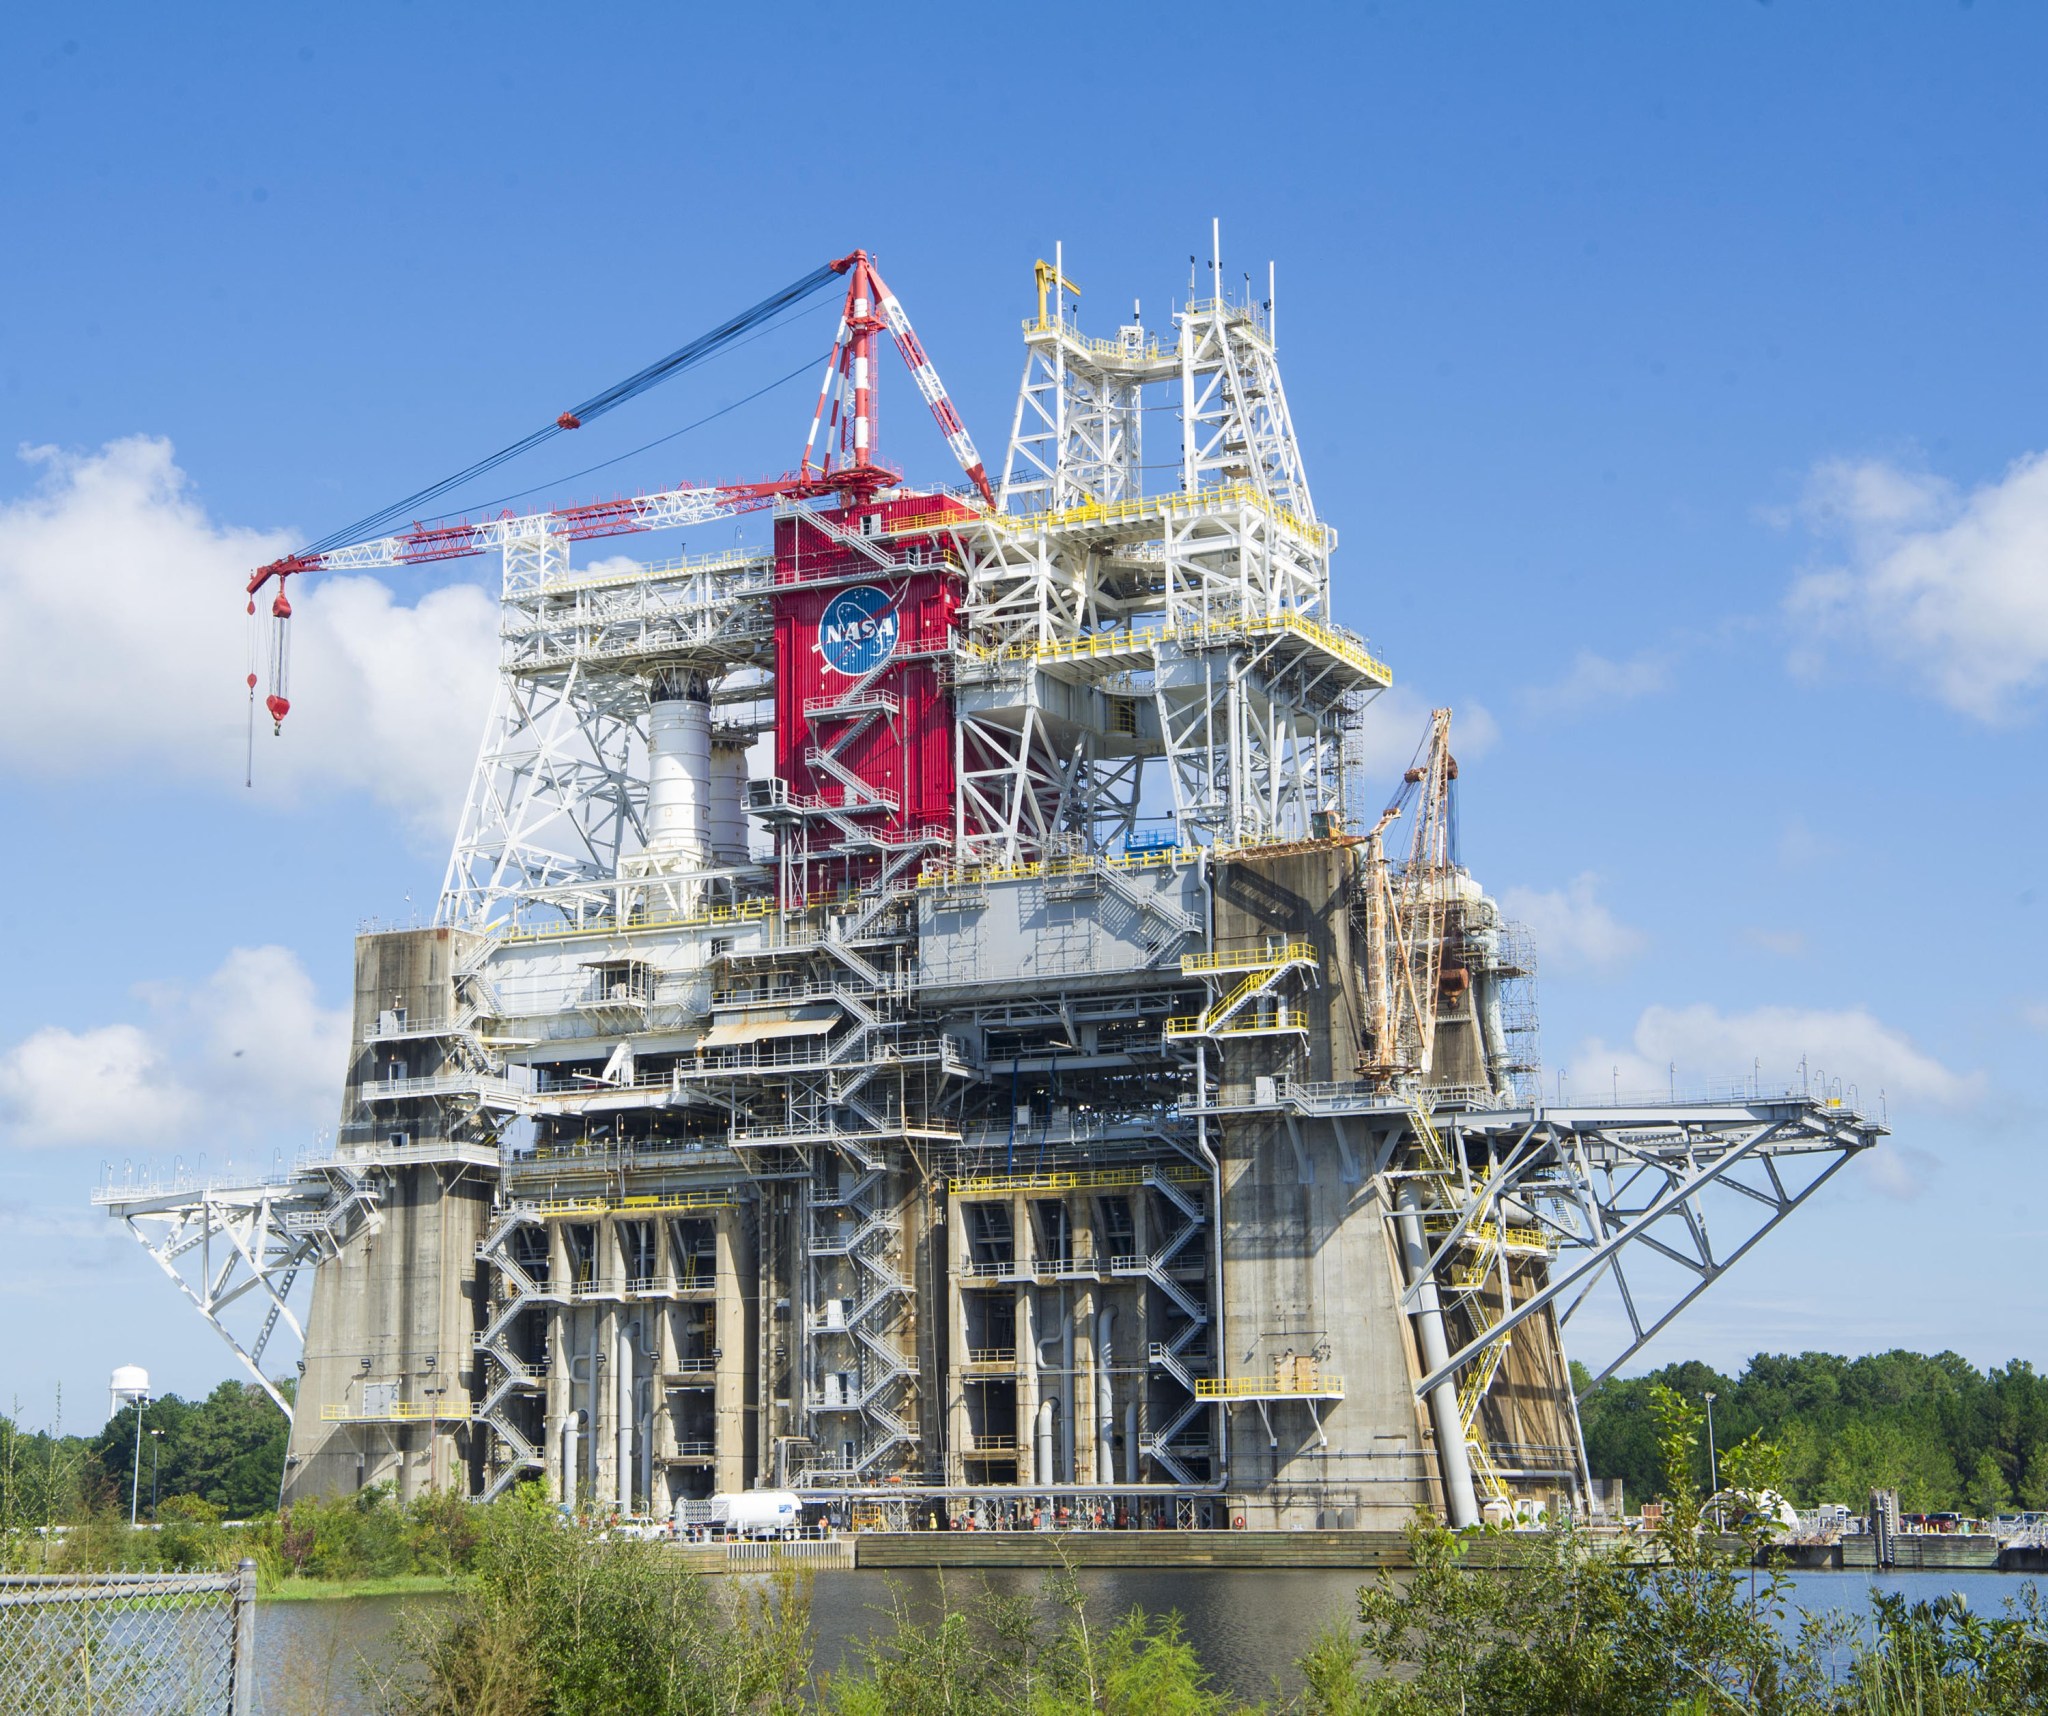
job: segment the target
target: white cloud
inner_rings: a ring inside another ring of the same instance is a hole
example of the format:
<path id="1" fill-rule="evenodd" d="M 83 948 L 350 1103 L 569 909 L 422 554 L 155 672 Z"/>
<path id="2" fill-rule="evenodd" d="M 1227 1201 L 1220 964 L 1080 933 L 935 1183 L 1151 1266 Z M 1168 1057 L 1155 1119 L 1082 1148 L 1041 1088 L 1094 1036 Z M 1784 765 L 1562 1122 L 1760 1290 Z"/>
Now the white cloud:
<path id="1" fill-rule="evenodd" d="M 241 592 L 249 570 L 294 545 L 283 536 L 216 522 L 194 496 L 166 440 L 133 436 L 82 456 L 36 446 L 20 454 L 41 476 L 35 492 L 0 505 L 0 764 L 31 773 L 64 775 L 143 769 L 239 787 L 245 746 L 248 633 Z M 362 789 L 441 834 L 451 828 L 486 711 L 496 658 L 495 605 L 473 585 L 450 585 L 403 604 L 371 577 L 335 577 L 293 588 L 291 711 L 282 740 L 273 741 L 259 710 L 258 787 L 272 791 Z"/>
<path id="2" fill-rule="evenodd" d="M 280 946 L 234 949 L 203 985 L 182 1000 L 183 1022 L 193 1036 L 210 1088 L 221 1098 L 262 1103 L 287 1112 L 315 1111 L 326 1117 L 338 1104 L 340 1082 L 350 1048 L 348 1012 L 321 1007 L 311 978 L 293 953 Z"/>
<path id="3" fill-rule="evenodd" d="M 2029 1026 L 2037 1031 L 2048 1034 L 2048 1002 L 2032 1002 L 2024 1005 L 2022 1009 L 2022 1017 Z"/>
<path id="4" fill-rule="evenodd" d="M 1593 652 L 1581 650 L 1563 679 L 1527 694 L 1530 705 L 1552 713 L 1577 714 L 1599 707 L 1621 704 L 1668 689 L 1671 681 L 1668 659 L 1653 653 L 1642 653 L 1623 661 L 1614 661 Z"/>
<path id="5" fill-rule="evenodd" d="M 1824 636 L 1844 637 L 1902 668 L 1942 702 L 1982 721 L 2010 718 L 2047 684 L 2048 680 L 2048 455 L 2029 455 L 2013 464 L 2000 479 L 1965 492 L 1928 473 L 1905 470 L 1881 460 L 1823 463 L 1812 475 L 1801 511 L 1812 529 L 1839 544 L 1843 563 L 1810 571 L 1795 581 L 1785 604 L 1792 619 Z M 1810 664 L 1810 648 L 1795 651 L 1794 666 Z"/>
<path id="6" fill-rule="evenodd" d="M 196 1110 L 192 1094 L 173 1079 L 158 1046 L 140 1028 L 124 1023 L 76 1032 L 59 1027 L 42 1028 L 0 1056 L 0 1136 L 28 1146 L 62 1146 L 118 1140 L 157 1145 L 179 1135 Z"/>
<path id="7" fill-rule="evenodd" d="M 1528 926 L 1534 939 L 1540 965 L 1600 971 L 1617 969 L 1636 957 L 1646 945 L 1644 934 L 1616 919 L 1597 897 L 1599 878 L 1592 872 L 1581 873 L 1563 890 L 1539 891 L 1522 887 L 1507 888 L 1500 899 L 1505 915 Z"/>
<path id="8" fill-rule="evenodd" d="M 1778 843 L 1778 854 L 1781 865 L 1790 869 L 1804 869 L 1835 855 L 1839 848 L 1835 842 L 1815 831 L 1804 819 L 1796 817 L 1789 821 L 1781 832 Z"/>
<path id="9" fill-rule="evenodd" d="M 1767 1006 L 1734 1015 L 1700 1003 L 1685 1007 L 1651 1006 L 1641 1014 L 1627 1046 L 1611 1046 L 1596 1038 L 1585 1042 L 1569 1061 L 1567 1091 L 1595 1100 L 1617 1089 L 1624 1095 L 1646 1096 L 1663 1093 L 1674 1084 L 1680 1095 L 1750 1087 L 1753 1080 L 1765 1093 L 1793 1088 L 1854 1090 L 1865 1111 L 1875 1111 L 1880 1095 L 1892 1105 L 1956 1105 L 1974 1102 L 1982 1090 L 1979 1076 L 1955 1072 L 1864 1009 L 1826 1010 Z"/>
<path id="10" fill-rule="evenodd" d="M 1917 1198 L 1939 1177 L 1941 1158 L 1927 1151 L 1889 1138 L 1867 1156 L 1865 1173 L 1875 1189 L 1886 1196 L 1905 1201 Z"/>
<path id="11" fill-rule="evenodd" d="M 1787 958 L 1798 957 L 1806 951 L 1807 939 L 1804 933 L 1796 930 L 1776 931 L 1758 927 L 1748 927 L 1741 932 L 1744 941 L 1765 951 Z"/>
<path id="12" fill-rule="evenodd" d="M 0 1055 L 0 1145 L 23 1147 L 88 1145 L 116 1152 L 184 1145 L 295 1144 L 335 1118 L 349 1044 L 349 1014 L 321 1006 L 310 977 L 289 949 L 270 947 L 233 949 L 215 972 L 195 987 L 151 983 L 137 989 L 152 1014 L 147 1026 L 123 1022 L 76 1031 L 54 1026 L 38 1030 Z"/>

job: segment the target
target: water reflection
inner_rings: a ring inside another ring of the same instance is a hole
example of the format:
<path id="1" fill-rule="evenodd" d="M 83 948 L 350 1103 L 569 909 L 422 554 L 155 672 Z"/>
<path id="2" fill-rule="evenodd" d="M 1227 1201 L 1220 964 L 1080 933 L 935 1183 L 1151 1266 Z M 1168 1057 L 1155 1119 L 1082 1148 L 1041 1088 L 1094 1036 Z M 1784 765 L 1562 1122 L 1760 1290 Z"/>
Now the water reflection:
<path id="1" fill-rule="evenodd" d="M 1357 1587 L 1372 1575 L 1346 1571 L 1093 1570 L 1076 1574 L 1079 1584 L 1107 1619 L 1139 1607 L 1156 1614 L 1178 1611 L 1202 1661 L 1225 1690 L 1246 1699 L 1292 1694 L 1301 1688 L 1296 1664 L 1323 1625 L 1350 1618 Z M 263 1604 L 258 1613 L 259 1670 L 265 1716 L 368 1716 L 372 1708 L 359 1683 L 364 1663 L 388 1675 L 398 1665 L 400 1618 L 409 1610 L 448 1601 L 442 1596 Z M 1040 1588 L 1043 1575 L 1033 1570 L 996 1570 L 966 1574 L 920 1570 L 896 1574 L 825 1572 L 816 1576 L 812 1611 L 817 1667 L 826 1671 L 850 1659 L 853 1641 L 888 1630 L 897 1596 L 922 1620 L 971 1600 L 984 1589 L 1029 1596 Z M 1807 1573 L 1793 1580 L 1794 1602 L 1803 1609 L 1866 1612 L 1872 1586 L 1920 1599 L 1960 1590 L 1978 1613 L 1996 1614 L 2022 1581 L 1993 1573 L 1916 1572 L 1886 1575 Z"/>

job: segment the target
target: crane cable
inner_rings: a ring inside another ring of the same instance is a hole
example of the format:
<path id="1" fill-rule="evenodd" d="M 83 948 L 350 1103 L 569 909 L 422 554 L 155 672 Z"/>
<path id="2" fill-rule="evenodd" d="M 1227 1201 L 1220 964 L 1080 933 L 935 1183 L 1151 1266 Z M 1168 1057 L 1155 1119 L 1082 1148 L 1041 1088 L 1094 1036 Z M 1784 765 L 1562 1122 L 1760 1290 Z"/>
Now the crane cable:
<path id="1" fill-rule="evenodd" d="M 418 517 L 428 504 L 502 464 L 594 419 L 709 357 L 755 329 L 781 311 L 813 297 L 838 279 L 842 271 L 828 262 L 712 330 L 557 416 L 554 421 L 450 476 L 318 540 L 293 558 L 310 558 L 384 533 L 393 523 Z"/>
<path id="2" fill-rule="evenodd" d="M 817 295 L 846 271 L 849 260 L 823 264 L 715 328 L 557 416 L 554 421 L 490 455 L 259 570 L 250 578 L 248 611 L 254 619 L 256 591 L 274 575 L 277 585 L 272 603 L 271 686 L 264 703 L 277 732 L 290 708 L 288 693 L 288 624 L 292 611 L 285 587 L 288 578 L 331 550 L 377 537 L 398 521 L 417 518 L 428 504 L 491 470 L 603 414 L 770 325 L 782 313 Z M 252 659 L 249 677 L 252 753 L 256 680 Z M 253 754 L 246 772 L 247 783 L 253 785 Z"/>

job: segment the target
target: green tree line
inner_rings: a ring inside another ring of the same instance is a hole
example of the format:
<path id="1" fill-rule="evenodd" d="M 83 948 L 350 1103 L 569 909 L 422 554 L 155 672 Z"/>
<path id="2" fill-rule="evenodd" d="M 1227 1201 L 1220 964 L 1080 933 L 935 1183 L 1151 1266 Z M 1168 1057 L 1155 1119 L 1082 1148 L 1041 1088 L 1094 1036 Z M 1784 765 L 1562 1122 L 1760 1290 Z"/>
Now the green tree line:
<path id="1" fill-rule="evenodd" d="M 255 1385 L 225 1380 L 201 1401 L 187 1401 L 172 1393 L 150 1402 L 142 1411 L 138 1461 L 137 1412 L 125 1407 L 92 1436 L 67 1436 L 27 1427 L 15 1416 L 0 1415 L 0 1535 L 23 1528 L 78 1524 L 98 1511 L 127 1513 L 132 1494 L 144 1519 L 150 1518 L 153 1499 L 191 1498 L 220 1518 L 247 1518 L 277 1507 L 289 1425 L 274 1403 Z"/>
<path id="2" fill-rule="evenodd" d="M 1651 1496 L 1660 1482 L 1653 1394 L 1661 1386 L 1697 1404 L 1712 1391 L 1714 1443 L 1723 1452 L 1758 1434 L 1775 1444 L 1782 1460 L 1784 1493 L 1798 1506 L 1841 1501 L 1860 1511 L 1873 1488 L 1896 1489 L 1908 1512 L 1954 1511 L 1985 1518 L 2017 1509 L 2048 1509 L 2048 1380 L 2023 1359 L 1981 1372 L 1954 1352 L 1929 1356 L 1894 1351 L 1852 1359 L 1825 1353 L 1759 1354 L 1734 1378 L 1696 1361 L 1677 1364 L 1643 1377 L 1605 1381 L 1585 1395 L 1580 1408 L 1589 1466 L 1596 1477 L 1624 1479 L 1630 1496 Z M 1695 1480 L 1704 1482 L 1709 1467 L 1702 1445 Z"/>

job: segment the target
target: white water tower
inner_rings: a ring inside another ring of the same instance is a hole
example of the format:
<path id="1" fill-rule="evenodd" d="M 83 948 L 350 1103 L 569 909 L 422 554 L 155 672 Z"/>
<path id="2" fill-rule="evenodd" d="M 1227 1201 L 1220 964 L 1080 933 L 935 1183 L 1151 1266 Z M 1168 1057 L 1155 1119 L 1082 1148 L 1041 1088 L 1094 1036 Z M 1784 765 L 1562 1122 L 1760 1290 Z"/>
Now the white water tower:
<path id="1" fill-rule="evenodd" d="M 142 1367 L 133 1365 L 122 1365 L 111 1372 L 109 1418 L 115 1417 L 138 1400 L 147 1401 L 150 1397 L 148 1372 Z"/>

